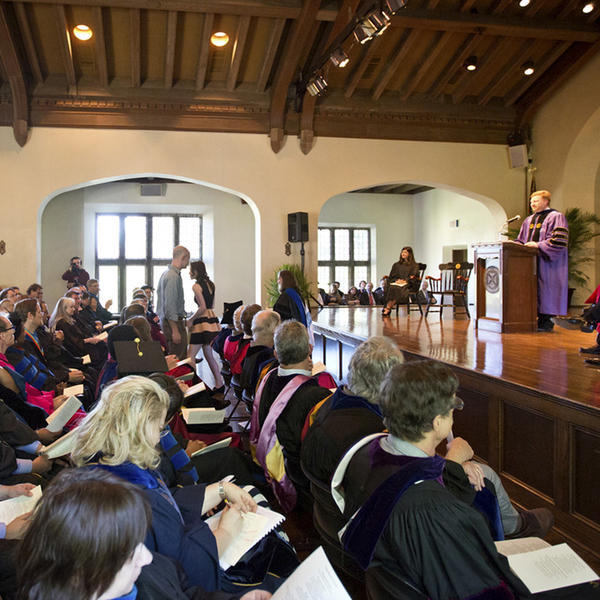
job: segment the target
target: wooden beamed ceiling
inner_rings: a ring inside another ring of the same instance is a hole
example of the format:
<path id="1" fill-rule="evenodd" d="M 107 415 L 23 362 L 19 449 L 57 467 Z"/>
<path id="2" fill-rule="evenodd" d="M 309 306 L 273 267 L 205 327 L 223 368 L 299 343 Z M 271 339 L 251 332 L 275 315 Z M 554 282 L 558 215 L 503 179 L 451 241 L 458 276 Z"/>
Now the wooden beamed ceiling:
<path id="1" fill-rule="evenodd" d="M 410 0 L 382 35 L 362 46 L 346 34 L 354 28 L 357 18 L 375 3 L 371 0 L 72 0 L 60 4 L 52 0 L 0 0 L 0 125 L 12 125 L 18 144 L 26 143 L 28 127 L 55 126 L 164 129 L 261 133 L 269 135 L 272 149 L 277 153 L 289 135 L 298 135 L 302 152 L 309 153 L 317 136 L 327 136 L 504 143 L 508 133 L 526 128 L 536 111 L 558 87 L 600 49 L 600 7 L 583 15 L 580 0 L 533 0 L 523 9 L 516 0 Z M 317 98 L 304 93 L 304 84 L 318 66 L 329 84 L 326 94 Z M 351 60 L 343 70 L 324 60 L 339 43 Z M 85 43 L 72 36 L 74 25 L 88 24 L 95 35 Z M 222 49 L 208 43 L 214 31 L 226 31 L 231 41 Z M 521 66 L 529 60 L 536 66 L 534 74 L 526 78 Z M 479 69 L 468 73 L 463 63 L 476 56 Z"/>

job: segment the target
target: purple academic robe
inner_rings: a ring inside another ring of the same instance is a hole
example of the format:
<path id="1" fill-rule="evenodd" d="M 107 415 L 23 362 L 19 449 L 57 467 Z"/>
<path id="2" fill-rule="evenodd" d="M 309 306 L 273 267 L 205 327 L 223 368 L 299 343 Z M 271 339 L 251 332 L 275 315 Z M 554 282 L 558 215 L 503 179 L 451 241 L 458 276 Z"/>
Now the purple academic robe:
<path id="1" fill-rule="evenodd" d="M 532 215 L 526 218 L 521 227 L 519 235 L 516 241 L 524 244 L 529 241 L 538 241 L 538 313 L 552 315 L 563 315 L 567 313 L 568 275 L 568 254 L 567 250 L 568 236 L 568 225 L 564 215 L 552 208 Z M 539 235 L 535 232 L 539 231 Z"/>

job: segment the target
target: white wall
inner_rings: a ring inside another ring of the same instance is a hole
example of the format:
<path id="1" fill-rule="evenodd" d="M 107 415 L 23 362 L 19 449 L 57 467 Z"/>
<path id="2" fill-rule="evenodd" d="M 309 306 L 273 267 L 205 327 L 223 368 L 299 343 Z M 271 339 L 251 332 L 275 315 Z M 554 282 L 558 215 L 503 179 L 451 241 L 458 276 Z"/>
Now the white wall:
<path id="1" fill-rule="evenodd" d="M 346 191 L 379 184 L 413 182 L 457 191 L 484 202 L 495 201 L 509 213 L 517 212 L 524 203 L 524 172 L 508 169 L 505 147 L 501 145 L 328 138 L 320 138 L 308 156 L 302 154 L 294 138 L 290 137 L 281 152 L 273 154 L 267 136 L 247 134 L 54 128 L 33 127 L 26 145 L 21 149 L 14 140 L 11 128 L 3 126 L 0 130 L 0 196 L 3 212 L 3 222 L 12 224 L 0 236 L 6 242 L 7 252 L 0 259 L 0 280 L 23 286 L 33 282 L 38 274 L 40 210 L 57 193 L 111 180 L 148 174 L 184 179 L 233 192 L 247 200 L 256 216 L 257 240 L 255 298 L 264 295 L 262 284 L 282 262 L 299 262 L 299 244 L 294 244 L 291 258 L 284 255 L 287 232 L 286 214 L 302 210 L 309 214 L 310 241 L 306 246 L 306 261 L 309 279 L 316 281 L 318 214 L 329 198 Z"/>
<path id="2" fill-rule="evenodd" d="M 473 260 L 472 243 L 496 240 L 503 219 L 498 219 L 489 207 L 478 201 L 450 191 L 436 188 L 430 191 L 413 195 L 361 194 L 341 194 L 332 198 L 323 206 L 319 218 L 319 225 L 359 225 L 370 226 L 376 229 L 376 274 L 372 279 L 388 273 L 392 264 L 398 260 L 400 249 L 406 245 L 413 247 L 416 260 L 428 264 L 426 275 L 438 276 L 438 264 L 452 260 L 451 248 L 467 248 L 469 262 Z M 474 278 L 472 278 L 469 295 L 470 301 L 474 301 Z M 459 227 L 451 226 L 450 222 L 454 223 L 459 220 Z"/>
<path id="3" fill-rule="evenodd" d="M 426 275 L 439 276 L 438 264 L 452 260 L 451 248 L 467 248 L 468 262 L 473 262 L 473 251 L 471 244 L 478 242 L 487 242 L 497 240 L 500 227 L 488 208 L 481 203 L 459 194 L 440 189 L 434 189 L 414 196 L 414 222 L 415 238 L 414 249 L 416 260 L 427 264 Z M 472 276 L 469 286 L 469 303 L 475 303 L 475 278 Z M 458 227 L 454 226 L 457 219 L 459 223 Z"/>
<path id="4" fill-rule="evenodd" d="M 371 270 L 371 279 L 377 287 L 379 278 L 383 275 L 388 273 L 392 264 L 397 261 L 402 247 L 406 245 L 413 245 L 413 202 L 411 196 L 405 195 L 346 193 L 332 197 L 322 208 L 319 217 L 319 226 L 340 225 L 366 226 L 371 228 L 372 261 Z"/>
<path id="5" fill-rule="evenodd" d="M 49 202 L 42 215 L 42 243 L 41 270 L 45 296 L 51 307 L 64 290 L 60 275 L 65 269 L 71 256 L 80 254 L 87 270 L 94 276 L 95 253 L 95 214 L 105 212 L 170 212 L 203 215 L 203 257 L 209 274 L 216 283 L 216 294 L 215 305 L 218 311 L 224 301 L 243 299 L 248 302 L 254 299 L 253 275 L 255 270 L 254 218 L 250 207 L 231 194 L 203 186 L 185 183 L 167 184 L 165 197 L 140 197 L 138 183 L 115 182 L 91 186 L 74 191 L 61 194 Z M 184 276 L 184 285 L 189 285 L 187 280 Z"/>

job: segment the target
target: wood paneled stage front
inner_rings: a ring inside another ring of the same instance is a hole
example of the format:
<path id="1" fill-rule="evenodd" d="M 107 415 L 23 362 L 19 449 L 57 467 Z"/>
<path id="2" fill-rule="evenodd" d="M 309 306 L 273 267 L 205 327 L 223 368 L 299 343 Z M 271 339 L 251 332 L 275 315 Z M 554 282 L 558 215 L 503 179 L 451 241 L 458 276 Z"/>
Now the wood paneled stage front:
<path id="1" fill-rule="evenodd" d="M 453 317 L 450 308 L 442 316 L 430 314 L 428 320 L 413 311 L 408 315 L 403 305 L 398 314 L 384 320 L 378 307 L 327 307 L 313 314 L 315 335 L 314 359 L 323 361 L 331 372 L 341 379 L 345 378 L 349 360 L 356 346 L 371 336 L 382 335 L 392 338 L 404 352 L 407 359 L 438 359 L 453 368 L 460 380 L 460 395 L 466 403 L 464 411 L 455 414 L 455 434 L 465 437 L 471 444 L 477 455 L 500 473 L 511 498 L 522 507 L 546 506 L 554 512 L 556 530 L 576 547 L 582 547 L 600 559 L 600 369 L 586 365 L 578 347 L 594 345 L 595 335 L 555 328 L 552 333 L 519 333 L 505 334 L 476 330 L 474 321 L 462 316 Z"/>

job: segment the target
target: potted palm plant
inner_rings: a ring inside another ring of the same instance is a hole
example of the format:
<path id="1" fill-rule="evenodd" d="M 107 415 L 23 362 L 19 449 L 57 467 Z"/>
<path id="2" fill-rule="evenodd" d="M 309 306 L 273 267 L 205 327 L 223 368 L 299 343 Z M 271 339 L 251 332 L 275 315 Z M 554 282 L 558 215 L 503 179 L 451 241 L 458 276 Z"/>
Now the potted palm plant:
<path id="1" fill-rule="evenodd" d="M 565 215 L 569 228 L 568 254 L 569 258 L 569 267 L 568 274 L 570 286 L 575 286 L 569 288 L 569 306 L 570 304 L 575 287 L 581 287 L 586 286 L 589 282 L 589 277 L 581 268 L 594 260 L 594 250 L 590 243 L 594 238 L 600 235 L 595 226 L 600 224 L 600 219 L 594 214 L 575 207 L 565 210 Z"/>

